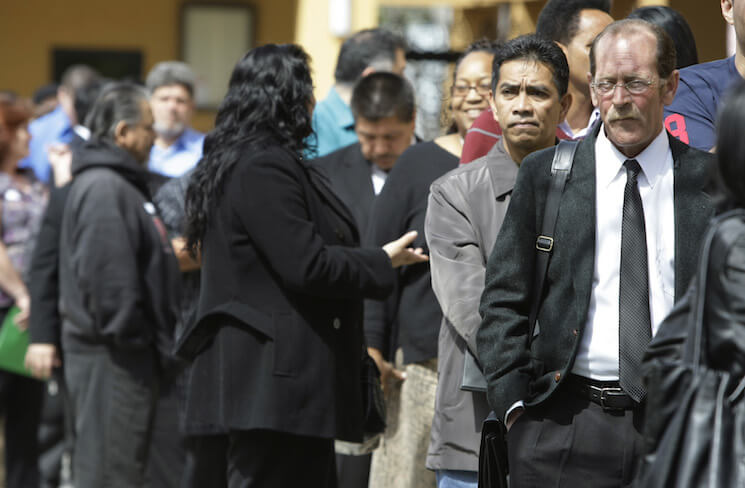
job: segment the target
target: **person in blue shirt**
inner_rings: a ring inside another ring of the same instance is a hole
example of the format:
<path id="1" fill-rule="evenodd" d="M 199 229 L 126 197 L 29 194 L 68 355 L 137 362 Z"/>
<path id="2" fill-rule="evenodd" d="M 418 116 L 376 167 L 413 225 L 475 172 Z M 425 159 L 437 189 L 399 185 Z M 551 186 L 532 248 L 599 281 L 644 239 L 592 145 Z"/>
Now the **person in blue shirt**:
<path id="1" fill-rule="evenodd" d="M 58 92 L 59 105 L 54 110 L 30 123 L 29 128 L 31 139 L 28 157 L 21 161 L 20 166 L 31 168 L 39 180 L 45 183 L 51 183 L 52 178 L 51 169 L 48 153 L 50 147 L 68 143 L 73 139 L 75 126 L 84 121 L 78 121 L 75 112 L 75 92 L 83 87 L 99 80 L 101 75 L 87 65 L 73 65 L 64 72 Z"/>
<path id="2" fill-rule="evenodd" d="M 157 64 L 149 73 L 146 80 L 146 86 L 151 95 L 150 103 L 154 118 L 154 127 L 156 138 L 151 151 L 148 166 L 151 171 L 170 177 L 180 176 L 194 167 L 201 158 L 204 135 L 188 126 L 194 109 L 194 92 L 195 76 L 191 68 L 183 62 L 167 61 Z"/>
<path id="3" fill-rule="evenodd" d="M 308 157 L 321 157 L 358 141 L 354 125 L 354 119 L 350 106 L 351 93 L 355 84 L 362 77 L 375 71 L 390 71 L 402 76 L 406 64 L 405 53 L 405 44 L 402 38 L 384 29 L 374 28 L 357 32 L 342 44 L 335 69 L 335 83 L 325 98 L 317 104 L 313 112 L 312 123 L 315 139 L 311 135 L 311 147 L 315 142 L 315 151 L 309 151 Z"/>
<path id="4" fill-rule="evenodd" d="M 681 70 L 679 86 L 673 103 L 665 108 L 665 126 L 670 133 L 681 141 L 698 149 L 708 151 L 714 149 L 716 138 L 716 130 L 715 126 L 720 99 L 735 82 L 745 77 L 745 0 L 721 0 L 722 14 L 726 22 L 734 26 L 736 41 L 735 55 L 728 58 L 691 66 Z"/>

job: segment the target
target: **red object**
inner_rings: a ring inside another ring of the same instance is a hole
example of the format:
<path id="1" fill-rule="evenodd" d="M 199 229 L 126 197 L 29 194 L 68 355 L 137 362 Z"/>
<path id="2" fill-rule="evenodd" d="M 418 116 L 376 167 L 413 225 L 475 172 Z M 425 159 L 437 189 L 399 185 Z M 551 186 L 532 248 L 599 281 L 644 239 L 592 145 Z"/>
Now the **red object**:
<path id="1" fill-rule="evenodd" d="M 474 122 L 468 131 L 465 138 L 461 157 L 460 164 L 466 164 L 485 155 L 490 151 L 494 144 L 500 140 L 502 136 L 502 132 L 501 128 L 494 118 L 491 109 L 486 109 L 482 113 Z M 556 133 L 557 138 L 567 140 L 572 139 L 558 127 Z"/>

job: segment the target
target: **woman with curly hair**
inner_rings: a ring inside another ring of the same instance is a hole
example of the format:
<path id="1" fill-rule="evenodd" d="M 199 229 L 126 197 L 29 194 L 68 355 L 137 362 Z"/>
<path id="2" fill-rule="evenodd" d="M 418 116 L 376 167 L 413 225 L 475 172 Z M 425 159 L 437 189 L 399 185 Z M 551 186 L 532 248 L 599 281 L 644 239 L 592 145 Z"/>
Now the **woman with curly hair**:
<path id="1" fill-rule="evenodd" d="M 219 109 L 214 130 L 206 136 L 204 157 L 195 170 L 186 197 L 186 239 L 192 251 L 202 254 L 202 282 L 197 317 L 178 342 L 181 355 L 193 358 L 186 400 L 186 431 L 201 442 L 190 482 L 195 486 L 265 487 L 282 486 L 329 487 L 335 484 L 333 439 L 362 441 L 362 398 L 360 372 L 363 351 L 362 328 L 362 297 L 384 297 L 392 288 L 395 267 L 426 260 L 421 251 L 407 248 L 416 235 L 412 232 L 380 248 L 358 248 L 359 235 L 350 212 L 332 192 L 323 176 L 302 160 L 315 100 L 307 55 L 299 46 L 269 44 L 250 51 L 238 62 L 231 77 L 228 92 Z M 203 475 L 222 471 L 227 475 L 221 480 Z"/>

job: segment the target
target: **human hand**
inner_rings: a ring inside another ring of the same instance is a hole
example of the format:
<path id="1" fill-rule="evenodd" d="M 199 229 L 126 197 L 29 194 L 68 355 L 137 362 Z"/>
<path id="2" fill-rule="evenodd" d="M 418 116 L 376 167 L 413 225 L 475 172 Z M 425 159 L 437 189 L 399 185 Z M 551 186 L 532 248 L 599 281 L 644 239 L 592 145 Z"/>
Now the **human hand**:
<path id="1" fill-rule="evenodd" d="M 30 314 L 30 300 L 29 295 L 25 294 L 15 299 L 15 305 L 19 308 L 19 312 L 14 316 L 14 322 L 22 332 L 28 329 L 28 321 Z"/>
<path id="2" fill-rule="evenodd" d="M 383 249 L 391 259 L 392 265 L 395 268 L 402 266 L 421 262 L 425 262 L 429 260 L 428 256 L 423 253 L 423 248 L 415 248 L 408 247 L 415 239 L 418 235 L 417 231 L 409 231 L 396 240 L 390 242 L 384 245 Z"/>
<path id="3" fill-rule="evenodd" d="M 36 343 L 30 344 L 27 350 L 25 358 L 25 367 L 30 370 L 33 376 L 40 379 L 47 379 L 51 377 L 52 372 L 52 368 L 61 366 L 61 363 L 56 346 L 53 344 Z"/>
<path id="4" fill-rule="evenodd" d="M 511 412 L 510 413 L 507 419 L 506 426 L 507 431 L 509 431 L 515 422 L 524 412 L 524 408 L 522 407 L 517 407 Z"/>
<path id="5" fill-rule="evenodd" d="M 406 380 L 406 373 L 399 370 L 394 367 L 393 364 L 385 360 L 379 350 L 375 348 L 368 348 L 368 354 L 372 357 L 376 364 L 381 375 L 381 385 L 384 390 L 386 384 L 392 381 L 396 382 Z"/>

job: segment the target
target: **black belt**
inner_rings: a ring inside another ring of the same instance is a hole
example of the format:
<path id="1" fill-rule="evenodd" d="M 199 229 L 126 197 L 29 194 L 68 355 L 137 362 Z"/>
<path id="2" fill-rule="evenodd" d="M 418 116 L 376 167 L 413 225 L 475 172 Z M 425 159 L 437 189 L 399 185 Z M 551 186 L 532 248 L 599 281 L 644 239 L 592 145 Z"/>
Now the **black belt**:
<path id="1" fill-rule="evenodd" d="M 619 381 L 597 381 L 577 375 L 570 375 L 564 382 L 568 391 L 587 399 L 601 406 L 604 411 L 618 411 L 631 410 L 640 405 L 630 397 L 620 386 Z"/>

